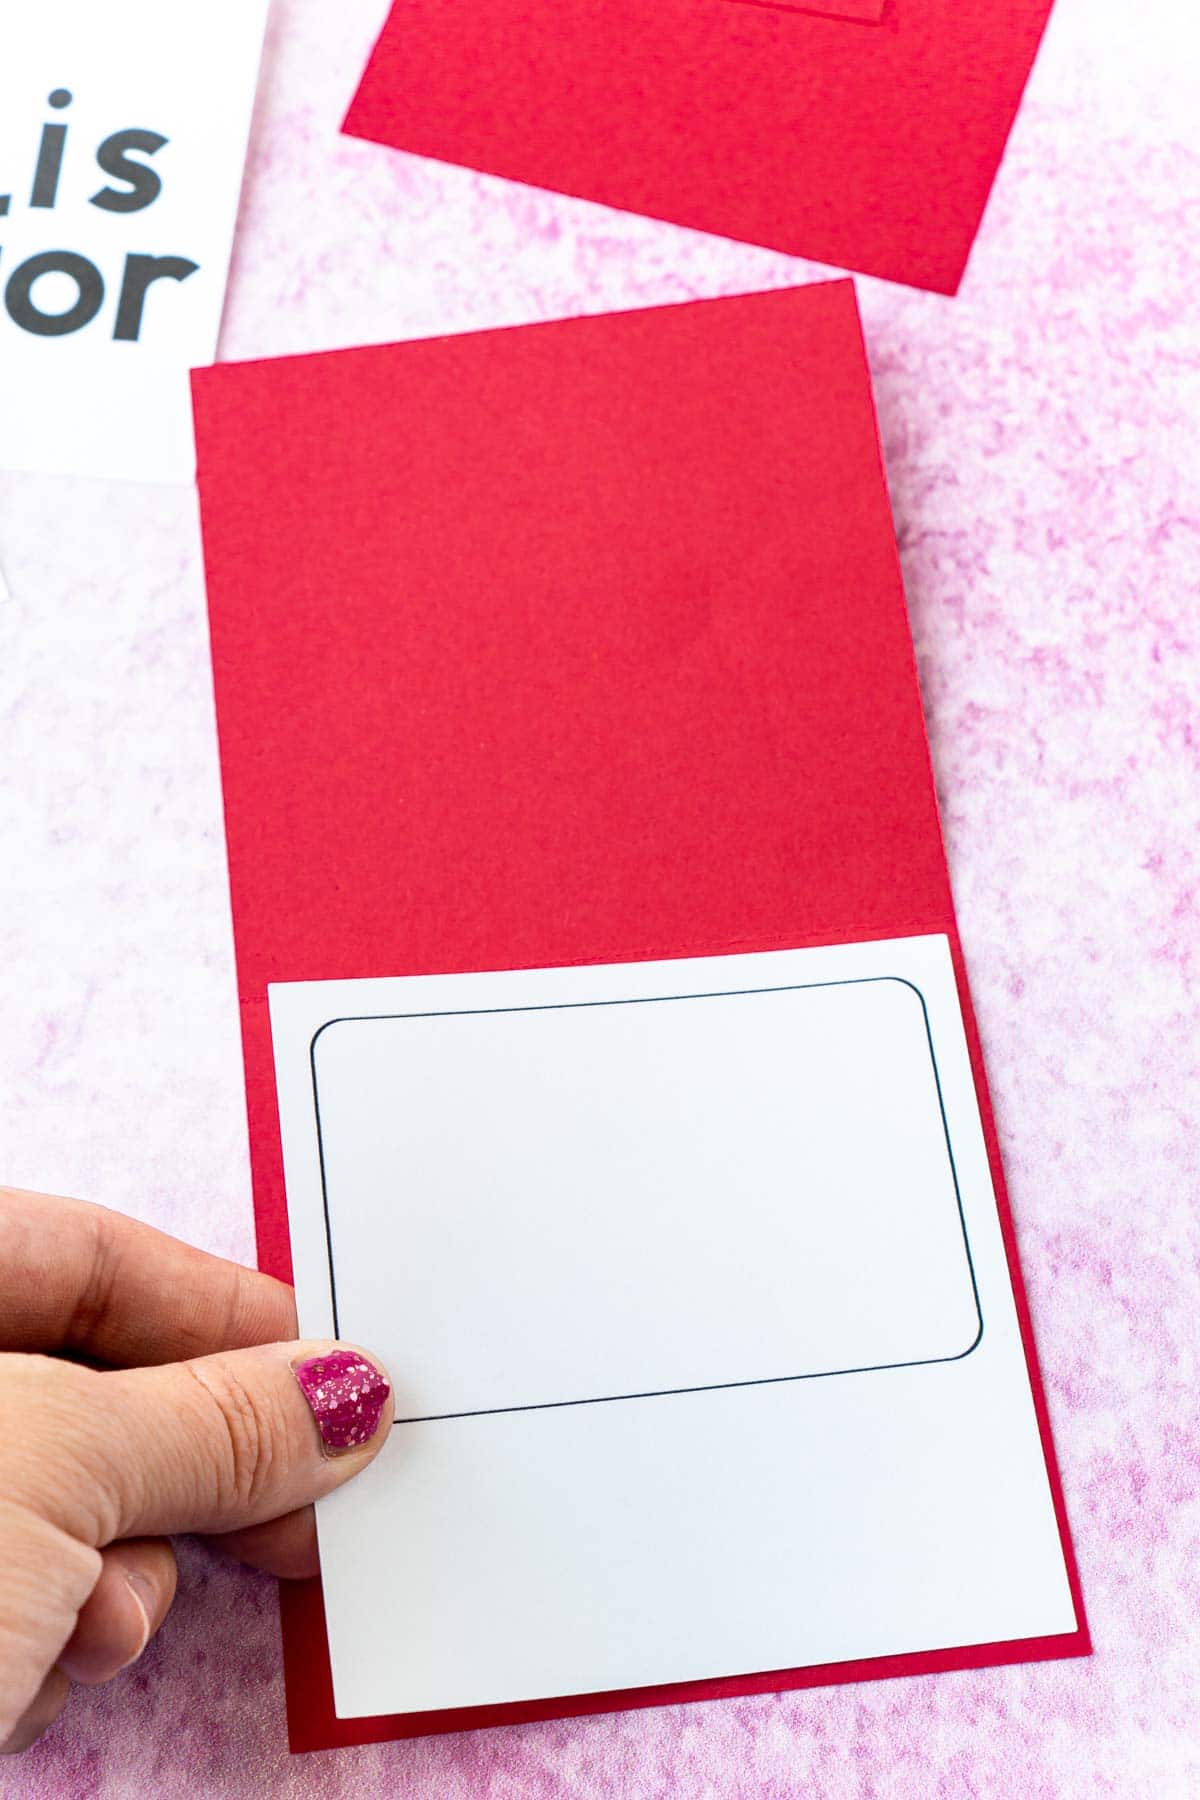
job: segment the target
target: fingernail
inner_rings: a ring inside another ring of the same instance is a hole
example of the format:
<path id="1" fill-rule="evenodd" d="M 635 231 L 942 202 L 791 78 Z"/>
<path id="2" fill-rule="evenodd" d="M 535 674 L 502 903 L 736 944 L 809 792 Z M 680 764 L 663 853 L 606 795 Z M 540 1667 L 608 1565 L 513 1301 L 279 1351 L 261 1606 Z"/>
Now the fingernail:
<path id="1" fill-rule="evenodd" d="M 158 1608 L 158 1596 L 152 1584 L 138 1571 L 125 1571 L 124 1576 L 125 1583 L 140 1613 L 142 1622 L 142 1635 L 135 1651 L 127 1660 L 126 1666 L 137 1659 L 145 1649 L 151 1634 L 152 1611 Z"/>
<path id="2" fill-rule="evenodd" d="M 324 1450 L 329 1454 L 337 1454 L 368 1443 L 376 1433 L 391 1386 L 382 1373 L 355 1351 L 333 1350 L 293 1365 L 294 1374 L 317 1423 Z"/>

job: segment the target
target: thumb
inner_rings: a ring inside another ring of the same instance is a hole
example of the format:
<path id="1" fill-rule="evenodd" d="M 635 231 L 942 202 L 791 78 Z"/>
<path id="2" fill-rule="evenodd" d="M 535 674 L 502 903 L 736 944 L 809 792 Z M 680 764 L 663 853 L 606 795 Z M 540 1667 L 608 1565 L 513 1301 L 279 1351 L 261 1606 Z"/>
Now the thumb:
<path id="1" fill-rule="evenodd" d="M 368 1465 L 385 1441 L 393 1418 L 391 1382 L 376 1361 L 355 1348 L 326 1341 L 258 1346 L 155 1367 L 89 1374 L 92 1385 L 84 1416 L 71 1407 L 70 1451 L 86 1482 L 63 1481 L 55 1513 L 65 1506 L 77 1514 L 55 1521 L 99 1547 L 116 1539 L 183 1532 L 225 1533 L 276 1518 L 320 1498 Z"/>

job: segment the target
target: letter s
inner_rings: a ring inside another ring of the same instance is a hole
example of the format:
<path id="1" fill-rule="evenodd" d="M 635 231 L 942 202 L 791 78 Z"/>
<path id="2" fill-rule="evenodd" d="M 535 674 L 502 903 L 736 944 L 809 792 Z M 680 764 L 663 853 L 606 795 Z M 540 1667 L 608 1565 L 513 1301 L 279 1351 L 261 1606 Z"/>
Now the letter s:
<path id="1" fill-rule="evenodd" d="M 139 150 L 152 156 L 169 141 L 157 132 L 130 127 L 112 134 L 102 142 L 96 152 L 96 161 L 102 171 L 118 180 L 129 184 L 129 192 L 108 186 L 90 197 L 90 203 L 107 211 L 125 213 L 140 211 L 154 202 L 163 187 L 161 177 L 153 170 L 127 156 L 128 150 Z"/>

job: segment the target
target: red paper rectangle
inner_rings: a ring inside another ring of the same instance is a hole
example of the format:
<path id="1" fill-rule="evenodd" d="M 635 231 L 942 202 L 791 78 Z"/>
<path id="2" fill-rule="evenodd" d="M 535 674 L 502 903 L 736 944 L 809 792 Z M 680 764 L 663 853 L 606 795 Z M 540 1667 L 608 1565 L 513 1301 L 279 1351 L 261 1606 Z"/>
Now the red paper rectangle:
<path id="1" fill-rule="evenodd" d="M 700 956 L 944 932 L 950 939 L 1030 1377 L 1080 1628 L 1061 1636 L 790 1671 L 716 1674 L 712 1682 L 365 1721 L 335 1719 L 318 1583 L 283 1590 L 291 1742 L 300 1749 L 533 1718 L 1086 1652 L 1089 1644 L 954 915 L 853 286 L 844 283 L 392 346 L 201 370 L 194 378 L 201 499 L 261 1263 L 283 1277 L 290 1267 L 266 989 L 267 983 Z"/>
<path id="2" fill-rule="evenodd" d="M 958 287 L 1050 9 L 1050 0 L 846 0 L 856 16 L 843 16 L 843 0 L 810 9 L 740 0 L 473 0 L 395 0 L 345 122 L 345 131 L 402 149 L 817 260 L 952 294 Z"/>

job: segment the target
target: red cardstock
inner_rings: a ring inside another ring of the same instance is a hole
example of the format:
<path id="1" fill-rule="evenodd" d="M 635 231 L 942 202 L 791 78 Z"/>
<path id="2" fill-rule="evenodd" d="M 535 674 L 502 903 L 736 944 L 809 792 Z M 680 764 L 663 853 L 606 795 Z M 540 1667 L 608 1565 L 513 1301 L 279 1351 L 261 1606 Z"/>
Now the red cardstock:
<path id="1" fill-rule="evenodd" d="M 951 944 L 1040 1429 L 1080 1626 L 1074 1633 L 816 1668 L 729 1674 L 702 1683 L 362 1721 L 335 1719 L 319 1583 L 282 1589 L 291 1744 L 301 1749 L 596 1711 L 1086 1653 L 1089 1643 L 956 926 L 853 285 L 842 283 L 383 347 L 203 369 L 194 376 L 200 486 L 261 1266 L 289 1277 L 288 1233 L 266 992 L 267 983 L 719 955 L 944 931 Z"/>
<path id="2" fill-rule="evenodd" d="M 346 132 L 409 151 L 816 260 L 951 294 L 957 290 L 1045 24 L 1052 0 L 830 0 L 810 6 L 754 0 L 395 0 L 344 124 Z"/>

